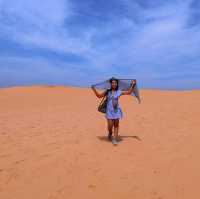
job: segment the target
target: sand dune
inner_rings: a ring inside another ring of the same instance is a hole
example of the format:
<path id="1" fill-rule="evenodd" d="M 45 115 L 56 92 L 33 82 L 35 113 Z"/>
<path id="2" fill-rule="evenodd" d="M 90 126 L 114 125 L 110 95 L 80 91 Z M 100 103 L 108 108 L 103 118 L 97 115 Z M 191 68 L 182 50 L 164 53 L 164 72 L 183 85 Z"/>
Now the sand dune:
<path id="1" fill-rule="evenodd" d="M 0 89 L 0 199 L 77 199 L 81 198 L 92 199 L 134 199 L 196 199 L 200 198 L 199 184 L 200 180 L 200 160 L 199 156 L 200 146 L 200 105 L 200 91 L 175 91 L 141 90 L 142 103 L 138 105 L 137 100 L 130 96 L 122 96 L 120 102 L 124 115 L 120 123 L 120 129 L 121 143 L 115 148 L 106 138 L 106 122 L 103 114 L 96 111 L 99 101 L 90 89 L 63 87 L 33 86 L 31 87 L 17 87 Z"/>

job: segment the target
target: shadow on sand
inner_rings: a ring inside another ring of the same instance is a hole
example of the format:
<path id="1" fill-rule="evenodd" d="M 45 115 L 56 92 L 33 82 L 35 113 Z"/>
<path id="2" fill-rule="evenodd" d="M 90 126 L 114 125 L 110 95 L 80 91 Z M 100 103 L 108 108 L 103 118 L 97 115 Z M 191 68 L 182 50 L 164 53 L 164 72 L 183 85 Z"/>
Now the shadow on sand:
<path id="1" fill-rule="evenodd" d="M 127 138 L 130 138 L 135 139 L 139 141 L 141 141 L 140 137 L 136 136 L 125 136 L 127 135 L 121 136 L 119 134 L 119 140 L 118 141 L 120 142 Z M 97 136 L 98 139 L 102 141 L 111 142 L 109 141 L 107 136 Z"/>

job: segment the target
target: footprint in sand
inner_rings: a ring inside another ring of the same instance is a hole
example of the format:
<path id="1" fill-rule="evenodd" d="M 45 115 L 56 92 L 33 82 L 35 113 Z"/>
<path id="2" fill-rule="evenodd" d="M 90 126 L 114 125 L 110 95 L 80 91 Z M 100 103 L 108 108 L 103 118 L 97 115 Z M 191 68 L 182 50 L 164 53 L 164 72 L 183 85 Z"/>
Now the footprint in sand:
<path id="1" fill-rule="evenodd" d="M 155 191 L 153 191 L 152 194 L 153 195 L 156 197 L 158 196 L 158 198 L 156 199 L 163 199 L 163 197 L 157 195 L 159 194 Z"/>
<path id="2" fill-rule="evenodd" d="M 94 190 L 96 189 L 96 185 L 92 184 L 91 184 L 87 186 L 89 187 L 87 188 Z"/>
<path id="3" fill-rule="evenodd" d="M 43 154 L 39 156 L 39 157 L 43 159 L 43 158 L 47 158 L 51 156 L 51 154 Z"/>
<path id="4" fill-rule="evenodd" d="M 95 174 L 100 172 L 101 170 L 101 168 L 97 168 L 93 170 Z"/>
<path id="5" fill-rule="evenodd" d="M 25 161 L 27 159 L 20 159 L 22 160 L 18 160 L 14 162 L 12 163 L 14 164 L 18 164 Z"/>
<path id="6" fill-rule="evenodd" d="M 19 172 L 15 171 L 9 175 L 7 180 L 6 183 L 7 184 L 8 184 L 13 180 L 14 180 L 18 177 L 18 173 Z"/>

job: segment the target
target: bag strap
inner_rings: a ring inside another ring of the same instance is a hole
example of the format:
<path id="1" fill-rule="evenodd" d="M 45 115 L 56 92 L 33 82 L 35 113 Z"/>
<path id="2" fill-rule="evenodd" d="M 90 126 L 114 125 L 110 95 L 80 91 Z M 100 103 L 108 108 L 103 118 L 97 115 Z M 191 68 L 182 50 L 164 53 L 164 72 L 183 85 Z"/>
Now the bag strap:
<path id="1" fill-rule="evenodd" d="M 102 103 L 105 98 L 106 97 L 107 97 L 109 90 L 107 88 L 105 95 L 101 101 L 100 104 L 102 104 Z"/>

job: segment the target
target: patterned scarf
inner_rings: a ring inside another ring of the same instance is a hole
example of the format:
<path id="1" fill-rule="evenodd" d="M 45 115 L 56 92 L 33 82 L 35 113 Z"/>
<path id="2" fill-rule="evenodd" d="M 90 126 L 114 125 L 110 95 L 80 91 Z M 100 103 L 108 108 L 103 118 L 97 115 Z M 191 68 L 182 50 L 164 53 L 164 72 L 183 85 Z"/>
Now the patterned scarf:
<path id="1" fill-rule="evenodd" d="M 131 81 L 134 79 L 118 79 L 118 89 L 123 90 L 121 91 L 129 90 L 129 89 L 131 85 Z M 103 81 L 93 85 L 96 89 L 110 89 L 111 87 L 110 81 L 109 81 L 110 79 Z M 133 92 L 130 94 L 135 97 L 136 97 L 139 103 L 141 102 L 139 92 L 137 85 L 137 81 L 134 87 Z"/>

